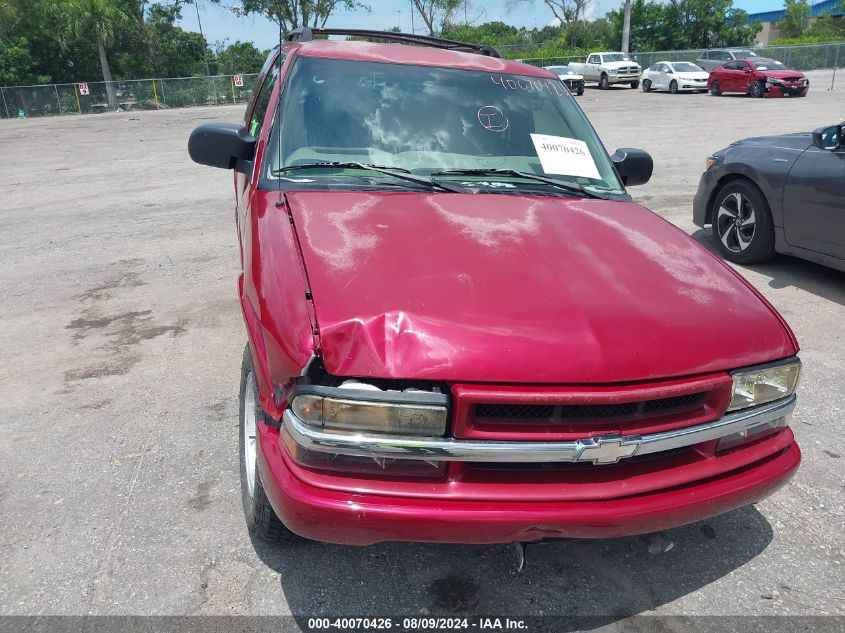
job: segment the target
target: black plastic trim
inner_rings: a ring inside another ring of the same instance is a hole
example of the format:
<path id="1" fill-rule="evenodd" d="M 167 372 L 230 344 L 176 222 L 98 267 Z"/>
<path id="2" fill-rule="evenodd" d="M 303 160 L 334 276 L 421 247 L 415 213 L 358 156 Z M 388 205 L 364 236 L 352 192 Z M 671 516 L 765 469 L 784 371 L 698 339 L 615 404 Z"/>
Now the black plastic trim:
<path id="1" fill-rule="evenodd" d="M 798 363 L 801 363 L 800 358 L 796 355 L 795 355 L 775 361 L 745 367 L 736 369 L 729 372 L 732 375 L 740 373 L 746 373 L 763 370 L 776 367 Z"/>
<path id="2" fill-rule="evenodd" d="M 491 57 L 502 58 L 495 48 L 487 45 L 481 45 L 434 37 L 403 33 L 389 32 L 375 30 L 319 28 L 302 27 L 294 30 L 287 34 L 285 38 L 285 42 L 305 42 L 312 41 L 315 35 L 336 35 L 358 37 L 366 37 L 388 41 L 427 45 L 433 47 L 451 50 L 462 50 L 476 53 Z"/>

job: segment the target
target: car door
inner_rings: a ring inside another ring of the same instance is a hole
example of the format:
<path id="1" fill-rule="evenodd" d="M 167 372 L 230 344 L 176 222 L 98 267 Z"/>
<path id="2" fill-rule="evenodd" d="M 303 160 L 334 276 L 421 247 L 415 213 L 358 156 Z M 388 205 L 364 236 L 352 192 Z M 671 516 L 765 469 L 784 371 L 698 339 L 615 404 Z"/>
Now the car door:
<path id="1" fill-rule="evenodd" d="M 748 91 L 753 80 L 753 68 L 748 62 L 742 61 L 733 62 L 737 65 L 738 71 L 736 77 L 736 91 L 744 93 Z"/>
<path id="2" fill-rule="evenodd" d="M 268 111 L 280 71 L 280 63 L 284 69 L 286 54 L 283 50 L 280 54 L 268 59 L 256 81 L 252 99 L 247 108 L 244 122 L 248 132 L 258 140 L 253 167 L 248 174 L 235 172 L 236 217 L 242 260 L 249 246 L 243 241 L 249 239 L 249 231 L 245 231 L 244 227 L 248 226 L 248 221 L 259 178 L 259 165 L 263 147 L 261 140 L 267 127 Z"/>
<path id="3" fill-rule="evenodd" d="M 742 84 L 744 77 L 741 68 L 743 62 L 731 61 L 726 63 L 722 66 L 723 70 L 720 74 L 720 84 L 723 92 L 743 92 Z"/>
<path id="4" fill-rule="evenodd" d="M 595 54 L 588 57 L 585 70 L 586 70 L 586 76 L 592 79 L 597 80 L 599 77 L 599 69 L 601 65 L 601 60 L 600 56 Z"/>
<path id="5" fill-rule="evenodd" d="M 709 51 L 703 51 L 696 60 L 696 64 L 704 70 L 709 71 L 713 69 L 715 65 L 709 58 Z"/>
<path id="6" fill-rule="evenodd" d="M 668 84 L 667 81 L 667 71 L 668 69 L 666 65 L 662 63 L 656 65 L 654 84 L 655 88 L 660 89 L 666 89 Z"/>
<path id="7" fill-rule="evenodd" d="M 823 150 L 812 146 L 798 158 L 788 176 L 784 192 L 784 231 L 787 244 L 832 256 L 845 259 L 845 147 L 834 151 Z"/>

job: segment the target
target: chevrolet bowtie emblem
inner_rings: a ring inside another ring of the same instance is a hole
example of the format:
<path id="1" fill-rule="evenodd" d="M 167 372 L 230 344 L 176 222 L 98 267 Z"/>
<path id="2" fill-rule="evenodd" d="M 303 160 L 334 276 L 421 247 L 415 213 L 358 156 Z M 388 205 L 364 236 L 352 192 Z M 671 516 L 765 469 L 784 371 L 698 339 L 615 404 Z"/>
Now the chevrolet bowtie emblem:
<path id="1" fill-rule="evenodd" d="M 596 464 L 610 464 L 615 463 L 622 459 L 634 456 L 640 446 L 641 440 L 639 436 L 633 435 L 629 436 L 611 435 L 597 436 L 587 440 L 578 440 L 579 448 L 575 461 L 580 462 L 592 462 Z"/>

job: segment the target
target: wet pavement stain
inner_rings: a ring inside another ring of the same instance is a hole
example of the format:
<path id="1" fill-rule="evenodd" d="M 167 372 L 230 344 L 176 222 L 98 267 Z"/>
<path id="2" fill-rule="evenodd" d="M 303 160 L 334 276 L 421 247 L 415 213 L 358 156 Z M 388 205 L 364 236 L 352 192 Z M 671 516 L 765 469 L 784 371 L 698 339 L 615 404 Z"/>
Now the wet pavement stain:
<path id="1" fill-rule="evenodd" d="M 478 605 L 478 587 L 472 578 L 461 574 L 451 573 L 446 576 L 432 582 L 428 589 L 436 607 L 457 612 L 469 610 Z"/>

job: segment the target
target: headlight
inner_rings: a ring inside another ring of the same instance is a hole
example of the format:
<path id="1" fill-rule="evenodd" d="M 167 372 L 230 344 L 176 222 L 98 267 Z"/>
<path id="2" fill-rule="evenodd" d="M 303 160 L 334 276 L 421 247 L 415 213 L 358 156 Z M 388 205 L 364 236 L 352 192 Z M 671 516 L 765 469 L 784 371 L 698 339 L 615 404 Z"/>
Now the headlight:
<path id="1" fill-rule="evenodd" d="M 766 79 L 766 83 L 773 84 L 781 84 L 785 82 L 783 80 L 778 78 L 769 77 L 767 78 Z"/>
<path id="2" fill-rule="evenodd" d="M 794 392 L 799 379 L 801 363 L 796 357 L 785 362 L 753 369 L 737 371 L 732 374 L 733 382 L 732 395 L 727 411 L 733 411 L 763 404 L 787 397 Z"/>
<path id="3" fill-rule="evenodd" d="M 354 384 L 354 386 L 335 388 L 304 386 L 297 388 L 291 403 L 291 409 L 298 419 L 308 425 L 326 430 L 345 432 L 365 432 L 391 435 L 441 437 L 446 433 L 448 417 L 448 397 L 444 394 L 426 391 L 382 391 L 367 385 Z"/>
<path id="4" fill-rule="evenodd" d="M 614 69 L 610 69 L 608 72 L 611 74 L 618 74 L 618 70 Z"/>

